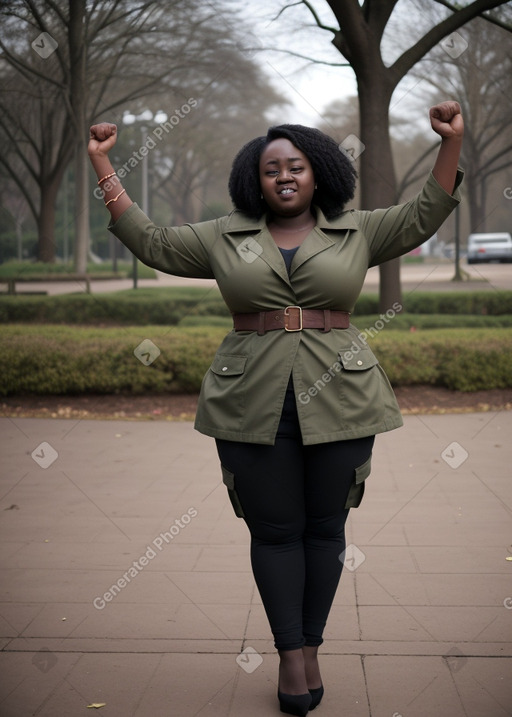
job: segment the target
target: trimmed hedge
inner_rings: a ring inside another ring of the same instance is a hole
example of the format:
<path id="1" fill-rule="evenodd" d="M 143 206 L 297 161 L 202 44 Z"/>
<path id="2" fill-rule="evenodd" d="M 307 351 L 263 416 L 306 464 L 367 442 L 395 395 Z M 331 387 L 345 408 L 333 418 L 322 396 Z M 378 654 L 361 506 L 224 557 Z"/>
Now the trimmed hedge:
<path id="1" fill-rule="evenodd" d="M 404 293 L 402 304 L 405 312 L 413 314 L 438 314 L 477 315 L 484 316 L 512 314 L 512 291 L 499 291 L 477 290 L 469 291 L 456 290 L 441 292 L 427 292 L 415 291 L 408 293 Z M 353 315 L 379 313 L 379 298 L 377 294 L 363 294 L 359 297 Z"/>
<path id="2" fill-rule="evenodd" d="M 198 391 L 203 376 L 225 331 L 212 329 L 169 330 L 164 327 L 149 327 L 143 331 L 136 328 L 96 329 L 47 325 L 43 327 L 25 326 L 9 326 L 3 332 L 3 341 L 0 348 L 1 395 L 26 394 L 70 394 L 91 393 L 110 394 L 127 393 L 140 394 L 149 392 L 194 393 Z M 161 352 L 157 359 L 149 365 L 144 364 L 133 353 L 144 339 L 150 339 Z"/>
<path id="3" fill-rule="evenodd" d="M 25 296 L 5 296 L 0 298 L 0 323 L 42 323 L 63 324 L 154 325 L 173 326 L 188 315 L 231 316 L 217 289 L 187 287 L 182 289 L 141 289 L 99 294 L 88 294 L 84 293 L 37 297 Z"/>
<path id="4" fill-rule="evenodd" d="M 505 329 L 443 329 L 416 333 L 383 332 L 369 342 L 393 385 L 413 385 L 430 384 L 445 387 L 452 390 L 469 391 L 508 388 L 512 387 L 512 362 L 510 358 L 512 350 L 512 332 Z"/>
<path id="5" fill-rule="evenodd" d="M 0 323 L 51 323 L 127 325 L 176 325 L 191 316 L 218 317 L 230 318 L 230 314 L 217 288 L 185 287 L 140 289 L 89 295 L 83 293 L 54 296 L 0 296 Z M 512 291 L 455 291 L 451 292 L 414 292 L 404 298 L 405 312 L 415 317 L 407 326 L 414 325 L 421 326 L 419 317 L 423 315 L 457 316 L 478 317 L 478 322 L 456 321 L 443 319 L 429 326 L 478 326 L 483 318 L 485 325 L 511 325 L 512 307 Z M 378 295 L 364 294 L 358 300 L 353 317 L 354 323 L 361 326 L 361 320 L 378 313 Z M 393 328 L 403 327 L 402 314 L 393 319 Z M 499 321 L 485 323 L 485 319 L 491 317 L 504 317 Z"/>
<path id="6" fill-rule="evenodd" d="M 201 381 L 226 330 L 222 328 L 183 328 L 147 327 L 142 330 L 135 327 L 108 329 L 48 325 L 43 327 L 19 325 L 5 327 L 0 352 L 1 395 L 31 394 L 128 393 L 195 393 L 199 391 Z M 502 329 L 451 329 L 410 333 L 387 330 L 369 341 L 393 385 L 432 384 L 463 391 L 512 387 L 512 332 Z M 150 339 L 162 353 L 152 364 L 144 365 L 134 354 L 134 349 L 145 339 Z"/>
<path id="7" fill-rule="evenodd" d="M 76 274 L 73 263 L 53 263 L 9 260 L 0 264 L 0 278 L 16 278 L 27 277 L 34 281 L 39 281 L 43 282 L 49 278 L 53 278 L 68 274 Z M 117 272 L 114 273 L 112 262 L 104 262 L 100 264 L 89 262 L 85 273 L 94 278 L 103 279 L 106 275 L 120 277 L 133 277 L 133 260 L 117 260 Z M 139 261 L 137 265 L 137 276 L 143 278 L 156 279 L 156 271 Z"/>

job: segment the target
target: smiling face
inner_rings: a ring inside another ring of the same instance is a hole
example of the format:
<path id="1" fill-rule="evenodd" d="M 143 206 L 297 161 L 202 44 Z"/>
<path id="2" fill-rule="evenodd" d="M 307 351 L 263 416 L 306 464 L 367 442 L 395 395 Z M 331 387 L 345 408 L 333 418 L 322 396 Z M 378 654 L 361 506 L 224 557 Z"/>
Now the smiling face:
<path id="1" fill-rule="evenodd" d="M 287 139 L 279 138 L 269 143 L 263 151 L 260 159 L 259 170 L 261 189 L 264 198 L 270 210 L 272 215 L 279 217 L 296 217 L 309 212 L 315 188 L 315 181 L 313 171 L 308 158 Z"/>

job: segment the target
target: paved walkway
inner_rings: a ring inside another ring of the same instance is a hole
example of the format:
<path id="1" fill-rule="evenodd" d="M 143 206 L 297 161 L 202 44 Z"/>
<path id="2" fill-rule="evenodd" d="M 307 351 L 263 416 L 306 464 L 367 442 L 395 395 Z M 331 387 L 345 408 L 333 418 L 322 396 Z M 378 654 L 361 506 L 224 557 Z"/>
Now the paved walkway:
<path id="1" fill-rule="evenodd" d="M 512 290 L 512 267 L 508 264 L 491 264 L 467 265 L 464 261 L 460 267 L 470 277 L 471 281 L 453 282 L 454 265 L 444 260 L 437 263 L 431 260 L 421 264 L 406 263 L 401 266 L 401 284 L 404 295 L 416 291 Z M 213 280 L 190 279 L 156 272 L 158 280 L 152 279 L 140 279 L 137 284 L 140 288 L 193 286 L 200 287 L 215 287 L 217 283 Z M 82 292 L 86 289 L 84 282 L 33 282 L 26 284 L 20 283 L 17 287 L 18 292 L 44 292 L 51 295 Z M 132 279 L 112 280 L 95 279 L 90 283 L 91 293 L 99 293 L 133 289 Z M 366 275 L 363 291 L 370 293 L 379 293 L 379 267 L 371 267 Z M 7 285 L 0 285 L 0 294 L 7 291 Z"/>
<path id="2" fill-rule="evenodd" d="M 5 717 L 73 717 L 97 712 L 106 717 L 265 717 L 279 714 L 276 696 L 277 661 L 266 620 L 250 571 L 246 525 L 235 517 L 221 482 L 213 441 L 195 432 L 190 423 L 2 419 L 1 426 L 0 538 L 1 570 L 0 607 L 0 716 Z M 375 465 L 362 506 L 351 514 L 347 528 L 350 551 L 327 629 L 321 659 L 326 695 L 315 715 L 353 717 L 503 717 L 512 714 L 512 547 L 510 455 L 512 412 L 405 417 L 405 427 L 377 438 Z"/>

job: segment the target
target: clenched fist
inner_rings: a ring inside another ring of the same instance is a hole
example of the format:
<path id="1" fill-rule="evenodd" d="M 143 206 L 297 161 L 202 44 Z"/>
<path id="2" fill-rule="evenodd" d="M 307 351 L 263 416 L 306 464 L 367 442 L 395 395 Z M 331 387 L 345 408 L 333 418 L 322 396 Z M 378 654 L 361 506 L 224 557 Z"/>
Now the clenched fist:
<path id="1" fill-rule="evenodd" d="M 464 131 L 464 124 L 459 103 L 455 101 L 446 101 L 430 108 L 429 115 L 432 129 L 443 138 L 462 138 Z"/>
<path id="2" fill-rule="evenodd" d="M 90 127 L 90 138 L 88 146 L 88 152 L 89 156 L 98 155 L 107 155 L 108 153 L 116 143 L 117 135 L 117 127 L 115 124 L 104 122 Z"/>

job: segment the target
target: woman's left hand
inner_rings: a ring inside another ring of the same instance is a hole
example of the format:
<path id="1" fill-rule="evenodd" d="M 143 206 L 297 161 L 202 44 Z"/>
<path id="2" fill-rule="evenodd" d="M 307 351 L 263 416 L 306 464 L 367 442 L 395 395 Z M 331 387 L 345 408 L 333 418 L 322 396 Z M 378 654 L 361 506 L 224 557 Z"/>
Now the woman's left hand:
<path id="1" fill-rule="evenodd" d="M 459 103 L 455 101 L 446 101 L 430 108 L 429 115 L 432 129 L 443 138 L 462 138 L 464 131 L 464 124 Z"/>

